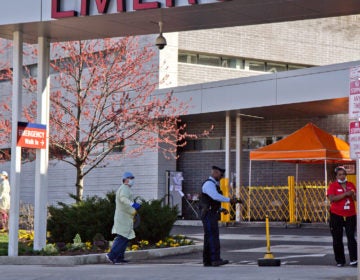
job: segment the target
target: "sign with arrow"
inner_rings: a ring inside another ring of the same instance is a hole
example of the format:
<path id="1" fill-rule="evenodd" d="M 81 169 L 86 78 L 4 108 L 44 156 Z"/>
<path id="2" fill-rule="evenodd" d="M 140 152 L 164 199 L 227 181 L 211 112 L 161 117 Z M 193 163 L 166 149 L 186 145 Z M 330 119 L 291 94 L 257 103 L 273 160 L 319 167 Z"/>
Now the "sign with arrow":
<path id="1" fill-rule="evenodd" d="M 46 125 L 39 124 L 33 123 L 18 122 L 17 139 L 17 146 L 29 148 L 41 149 L 45 149 L 46 147 Z"/>

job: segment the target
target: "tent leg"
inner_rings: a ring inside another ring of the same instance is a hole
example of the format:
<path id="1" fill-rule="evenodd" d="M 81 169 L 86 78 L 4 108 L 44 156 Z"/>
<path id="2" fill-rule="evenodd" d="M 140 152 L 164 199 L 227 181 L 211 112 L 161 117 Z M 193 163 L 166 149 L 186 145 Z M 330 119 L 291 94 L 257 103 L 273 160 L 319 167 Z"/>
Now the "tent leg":
<path id="1" fill-rule="evenodd" d="M 248 221 L 250 222 L 250 205 L 251 199 L 250 201 L 250 196 L 251 180 L 252 162 L 250 159 L 249 164 L 249 183 L 248 198 Z"/>
<path id="2" fill-rule="evenodd" d="M 324 161 L 324 171 L 325 181 L 324 179 L 325 185 L 325 189 L 324 187 L 325 192 L 325 196 L 324 201 L 326 201 L 327 184 L 327 163 L 325 159 Z M 328 221 L 328 211 L 325 211 L 325 220 L 326 218 L 325 222 Z"/>

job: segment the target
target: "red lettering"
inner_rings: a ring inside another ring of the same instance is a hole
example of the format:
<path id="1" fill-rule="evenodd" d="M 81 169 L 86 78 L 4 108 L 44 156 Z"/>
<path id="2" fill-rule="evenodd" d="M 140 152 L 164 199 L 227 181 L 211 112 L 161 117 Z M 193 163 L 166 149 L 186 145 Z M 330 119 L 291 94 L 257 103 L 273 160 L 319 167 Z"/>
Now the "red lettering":
<path id="1" fill-rule="evenodd" d="M 114 0 L 81 0 L 80 9 L 79 14 L 82 16 L 86 16 L 90 15 L 90 7 L 91 1 L 95 1 L 98 13 L 103 14 L 107 13 L 109 7 L 110 1 L 116 1 Z M 51 10 L 51 17 L 57 19 L 63 18 L 74 17 L 78 15 L 78 12 L 74 10 L 61 11 L 62 1 L 66 1 L 64 0 L 51 0 L 52 5 Z M 141 10 L 161 8 L 162 4 L 158 1 L 142 2 L 144 0 L 133 0 L 133 10 Z M 116 0 L 117 6 L 117 12 L 126 12 L 126 0 Z M 166 0 L 165 3 L 166 7 L 176 7 L 176 0 Z M 198 0 L 188 0 L 188 5 L 194 5 L 198 4 Z M 216 1 L 223 2 L 228 0 L 218 0 Z M 66 0 L 69 1 L 73 0 Z"/>
<path id="2" fill-rule="evenodd" d="M 166 0 L 166 7 L 174 7 L 175 5 L 175 0 Z M 188 0 L 188 3 L 192 5 L 197 4 L 198 4 L 198 1 L 196 0 Z"/>
<path id="3" fill-rule="evenodd" d="M 68 11 L 60 11 L 60 7 L 61 5 L 60 1 L 62 0 L 52 0 L 52 6 L 51 13 L 51 17 L 57 19 L 62 18 L 73 17 L 77 15 L 77 12 L 72 10 Z"/>
<path id="4" fill-rule="evenodd" d="M 99 13 L 106 13 L 109 5 L 109 1 L 107 0 L 96 0 L 96 2 L 97 8 Z"/>
<path id="5" fill-rule="evenodd" d="M 143 0 L 133 0 L 133 9 L 136 10 L 152 9 L 156 8 L 160 8 L 160 3 L 158 2 L 150 2 L 144 3 L 140 2 Z"/>
<path id="6" fill-rule="evenodd" d="M 111 0 L 95 0 L 98 12 L 101 13 L 106 13 L 109 5 L 109 1 Z M 81 9 L 80 14 L 83 16 L 85 16 L 89 15 L 89 0 L 81 0 Z"/>
<path id="7" fill-rule="evenodd" d="M 89 15 L 89 0 L 81 0 L 81 8 L 80 15 L 85 16 Z"/>
<path id="8" fill-rule="evenodd" d="M 175 2 L 174 4 L 175 0 L 166 0 L 166 7 L 174 7 L 175 6 Z"/>
<path id="9" fill-rule="evenodd" d="M 124 12 L 126 11 L 125 6 L 125 0 L 117 0 L 117 11 L 120 12 Z"/>

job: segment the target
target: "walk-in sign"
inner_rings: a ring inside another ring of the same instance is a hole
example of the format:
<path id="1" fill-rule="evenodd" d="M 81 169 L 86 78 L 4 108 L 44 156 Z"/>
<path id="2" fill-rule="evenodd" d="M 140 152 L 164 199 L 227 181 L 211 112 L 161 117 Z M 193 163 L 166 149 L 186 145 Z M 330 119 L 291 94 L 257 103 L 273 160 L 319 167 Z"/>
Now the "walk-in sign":
<path id="1" fill-rule="evenodd" d="M 349 132 L 350 152 L 350 156 L 352 159 L 356 159 L 360 158 L 360 122 L 358 121 L 351 121 L 349 125 Z"/>
<path id="2" fill-rule="evenodd" d="M 41 149 L 45 149 L 46 147 L 46 125 L 39 124 L 33 123 L 18 122 L 17 144 L 17 146 L 29 148 Z"/>

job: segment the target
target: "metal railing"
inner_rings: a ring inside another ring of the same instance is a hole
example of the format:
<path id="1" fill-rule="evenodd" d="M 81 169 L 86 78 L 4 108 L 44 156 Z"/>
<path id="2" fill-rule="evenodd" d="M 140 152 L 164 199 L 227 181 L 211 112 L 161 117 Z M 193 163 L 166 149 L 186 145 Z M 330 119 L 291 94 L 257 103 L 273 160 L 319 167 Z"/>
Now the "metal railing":
<path id="1" fill-rule="evenodd" d="M 312 223 L 328 223 L 328 213 L 329 203 L 326 197 L 326 193 L 327 187 L 324 182 L 303 182 L 299 183 L 295 186 L 293 176 L 288 176 L 288 186 L 245 186 L 238 188 L 236 196 L 241 199 L 243 203 L 239 206 L 231 205 L 223 203 L 223 207 L 230 209 L 230 215 L 222 215 L 221 221 L 226 222 L 235 221 L 237 216 L 239 221 L 265 221 L 266 215 L 268 215 L 270 221 L 281 221 L 291 223 L 311 222 Z M 230 196 L 235 195 L 235 191 L 226 187 L 228 185 L 227 180 L 223 180 L 221 186 L 225 196 Z"/>

